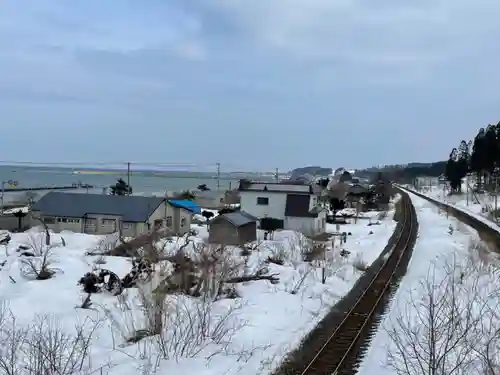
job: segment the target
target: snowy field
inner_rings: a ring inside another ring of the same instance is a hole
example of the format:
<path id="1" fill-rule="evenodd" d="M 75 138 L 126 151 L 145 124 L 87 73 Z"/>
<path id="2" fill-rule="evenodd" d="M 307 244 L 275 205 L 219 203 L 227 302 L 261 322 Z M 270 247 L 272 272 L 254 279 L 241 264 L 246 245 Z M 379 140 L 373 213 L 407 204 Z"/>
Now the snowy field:
<path id="1" fill-rule="evenodd" d="M 429 202 L 410 194 L 418 215 L 419 225 L 419 234 L 407 272 L 399 288 L 363 362 L 359 374 L 364 375 L 397 375 L 446 374 L 494 375 L 499 374 L 500 323 L 500 286 L 498 282 L 498 255 L 490 252 L 480 241 L 476 231 L 451 217 L 447 219 L 444 213 Z M 433 361 L 429 353 L 435 354 Z M 492 371 L 485 370 L 491 365 Z"/>
<path id="2" fill-rule="evenodd" d="M 366 268 L 384 248 L 394 229 L 393 210 L 377 224 L 379 213 L 369 213 L 374 218 L 340 226 L 340 231 L 351 232 L 346 244 L 340 245 L 340 240 L 324 244 L 314 243 L 297 233 L 289 231 L 277 231 L 271 240 L 261 240 L 247 248 L 227 248 L 222 251 L 206 244 L 207 232 L 205 226 L 192 225 L 198 235 L 187 238 L 171 238 L 155 244 L 154 251 L 165 256 L 172 256 L 184 245 L 184 253 L 200 265 L 205 265 L 198 280 L 199 292 L 190 296 L 178 289 L 175 293 L 152 293 L 166 287 L 160 281 L 173 274 L 173 264 L 165 260 L 156 264 L 152 279 L 141 283 L 139 287 L 126 289 L 119 297 L 105 291 L 91 295 L 91 306 L 80 308 L 86 296 L 76 282 L 86 273 L 96 269 L 109 269 L 122 278 L 131 270 L 130 258 L 86 255 L 88 251 L 101 250 L 116 244 L 117 236 L 96 236 L 66 232 L 50 235 L 51 247 L 45 246 L 45 234 L 35 228 L 27 233 L 12 234 L 9 245 L 0 245 L 0 294 L 3 304 L 3 312 L 0 316 L 0 374 L 32 375 L 44 372 L 54 374 L 147 374 L 156 373 L 211 374 L 267 374 L 279 364 L 285 354 L 299 345 L 301 340 L 342 296 L 347 293 Z M 48 271 L 54 273 L 52 278 L 45 280 L 34 279 L 45 259 Z M 318 251 L 325 253 L 326 261 L 304 262 L 305 256 Z M 342 248 L 351 253 L 346 257 L 339 256 Z M 35 257 L 21 255 L 23 251 L 34 252 Z M 248 281 L 241 278 L 252 278 L 264 280 Z M 150 334 L 159 328 L 160 334 Z"/>

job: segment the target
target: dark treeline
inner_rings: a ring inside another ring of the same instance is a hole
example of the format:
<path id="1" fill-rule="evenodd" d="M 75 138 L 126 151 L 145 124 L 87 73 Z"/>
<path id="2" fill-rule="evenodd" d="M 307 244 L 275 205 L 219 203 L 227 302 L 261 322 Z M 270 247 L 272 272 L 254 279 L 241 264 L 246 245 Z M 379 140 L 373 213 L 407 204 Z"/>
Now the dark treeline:
<path id="1" fill-rule="evenodd" d="M 438 177 L 445 174 L 447 162 L 445 161 L 438 161 L 440 162 L 428 163 L 413 163 L 406 165 L 388 165 L 376 168 L 374 167 L 363 171 L 359 171 L 359 175 L 368 178 L 372 180 L 377 173 L 382 172 L 388 179 L 404 183 L 412 183 L 415 178 L 419 176 Z"/>
<path id="2" fill-rule="evenodd" d="M 461 187 L 461 180 L 469 173 L 475 174 L 478 187 L 491 185 L 500 167 L 500 122 L 496 125 L 489 125 L 485 128 L 480 128 L 474 139 L 468 142 L 463 139 L 457 148 L 453 148 L 446 164 L 445 174 L 450 184 L 451 190 L 455 192 L 460 191 Z"/>

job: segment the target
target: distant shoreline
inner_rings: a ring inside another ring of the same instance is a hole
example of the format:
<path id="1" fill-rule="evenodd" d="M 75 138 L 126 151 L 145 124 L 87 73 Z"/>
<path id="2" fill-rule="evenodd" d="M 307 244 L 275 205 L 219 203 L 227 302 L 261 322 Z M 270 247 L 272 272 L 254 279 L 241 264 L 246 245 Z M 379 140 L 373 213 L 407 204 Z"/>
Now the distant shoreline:
<path id="1" fill-rule="evenodd" d="M 52 173 L 60 173 L 86 176 L 96 175 L 109 176 L 123 176 L 127 174 L 127 169 L 121 168 L 94 168 L 90 167 L 84 168 L 76 168 L 61 166 L 45 166 L 23 165 L 0 165 L 0 168 L 7 168 L 28 170 L 40 172 Z M 216 172 L 200 172 L 176 170 L 161 170 L 131 169 L 130 174 L 132 176 L 167 178 L 217 179 Z M 275 178 L 268 173 L 248 172 L 221 172 L 220 177 L 221 180 L 237 180 L 243 178 Z"/>

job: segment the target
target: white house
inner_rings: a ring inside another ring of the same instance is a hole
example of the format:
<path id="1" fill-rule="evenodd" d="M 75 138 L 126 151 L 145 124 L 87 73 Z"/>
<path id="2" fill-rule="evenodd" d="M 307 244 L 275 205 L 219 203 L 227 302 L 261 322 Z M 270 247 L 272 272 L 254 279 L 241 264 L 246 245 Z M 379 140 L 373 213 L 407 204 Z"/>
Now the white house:
<path id="1" fill-rule="evenodd" d="M 295 181 L 283 181 L 278 183 L 266 182 L 255 182 L 241 181 L 239 188 L 241 210 L 246 212 L 260 219 L 267 217 L 281 220 L 283 229 L 288 229 L 302 232 L 308 234 L 315 234 L 324 232 L 326 224 L 326 210 L 320 207 L 318 201 L 318 195 L 314 190 L 313 186 Z"/>

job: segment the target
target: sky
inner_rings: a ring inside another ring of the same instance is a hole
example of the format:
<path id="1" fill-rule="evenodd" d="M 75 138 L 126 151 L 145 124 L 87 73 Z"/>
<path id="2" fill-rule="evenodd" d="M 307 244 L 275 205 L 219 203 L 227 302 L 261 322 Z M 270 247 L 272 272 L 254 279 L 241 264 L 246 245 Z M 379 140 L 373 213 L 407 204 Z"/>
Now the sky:
<path id="1" fill-rule="evenodd" d="M 479 128 L 500 121 L 499 72 L 500 66 L 500 2 L 496 0 L 251 0 L 3 0 L 0 4 L 0 106 L 2 143 L 0 161 L 22 161 L 56 163 L 118 162 L 159 163 L 205 169 L 221 162 L 221 170 L 262 170 L 287 169 L 308 165 L 357 168 L 383 164 L 444 160 L 461 139 L 472 139 Z"/>

